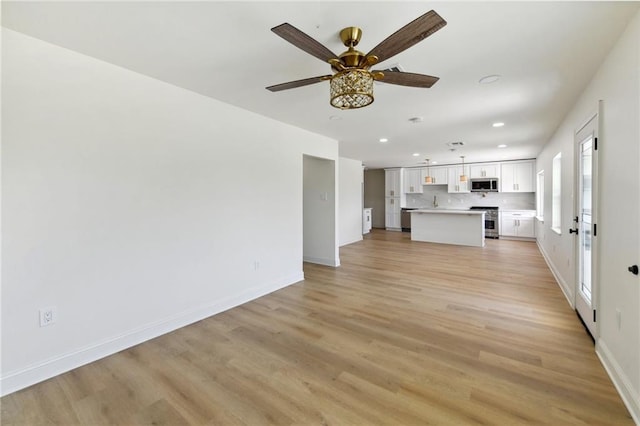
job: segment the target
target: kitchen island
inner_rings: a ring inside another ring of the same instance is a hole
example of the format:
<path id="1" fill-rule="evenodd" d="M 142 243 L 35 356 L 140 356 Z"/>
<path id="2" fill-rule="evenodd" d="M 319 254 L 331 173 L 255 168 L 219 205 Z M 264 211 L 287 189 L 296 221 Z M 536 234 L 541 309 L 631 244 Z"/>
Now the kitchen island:
<path id="1" fill-rule="evenodd" d="M 419 241 L 439 243 L 480 247 L 484 247 L 485 240 L 484 211 L 470 210 L 424 209 L 411 210 L 411 239 L 415 241 Z"/>

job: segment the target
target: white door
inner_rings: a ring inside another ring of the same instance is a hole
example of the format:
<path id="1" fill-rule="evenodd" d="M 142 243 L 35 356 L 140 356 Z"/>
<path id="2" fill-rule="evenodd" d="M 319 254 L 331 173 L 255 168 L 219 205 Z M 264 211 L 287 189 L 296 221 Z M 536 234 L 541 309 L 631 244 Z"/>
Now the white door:
<path id="1" fill-rule="evenodd" d="M 576 278 L 576 310 L 593 337 L 597 339 L 597 330 L 596 326 L 597 316 L 597 283 L 595 271 L 594 256 L 597 240 L 597 225 L 596 221 L 597 193 L 597 152 L 596 148 L 597 140 L 597 114 L 588 123 L 577 132 L 575 140 L 576 160 L 576 185 L 575 228 L 573 232 L 577 231 L 576 258 L 577 269 Z"/>

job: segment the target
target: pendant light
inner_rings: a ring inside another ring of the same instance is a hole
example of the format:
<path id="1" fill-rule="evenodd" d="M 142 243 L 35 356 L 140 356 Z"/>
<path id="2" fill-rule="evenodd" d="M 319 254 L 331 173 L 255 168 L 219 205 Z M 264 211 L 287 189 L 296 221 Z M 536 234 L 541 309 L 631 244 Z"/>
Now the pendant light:
<path id="1" fill-rule="evenodd" d="M 425 184 L 432 184 L 433 181 L 431 176 L 430 175 L 429 162 L 431 161 L 428 159 L 426 159 L 427 167 L 427 175 L 425 178 Z"/>
<path id="2" fill-rule="evenodd" d="M 465 156 L 460 156 L 460 157 L 462 160 L 462 173 L 460 176 L 460 182 L 467 182 L 467 176 L 463 173 L 465 173 L 464 165 L 465 167 L 464 160 Z"/>

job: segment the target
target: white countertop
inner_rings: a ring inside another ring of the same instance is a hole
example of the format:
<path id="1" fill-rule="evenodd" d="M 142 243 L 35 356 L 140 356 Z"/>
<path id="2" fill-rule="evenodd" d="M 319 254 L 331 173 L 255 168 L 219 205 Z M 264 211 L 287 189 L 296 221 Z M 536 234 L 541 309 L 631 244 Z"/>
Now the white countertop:
<path id="1" fill-rule="evenodd" d="M 480 215 L 485 214 L 485 210 L 467 210 L 445 209 L 419 209 L 415 210 L 411 210 L 410 213 L 427 214 L 451 214 Z"/>

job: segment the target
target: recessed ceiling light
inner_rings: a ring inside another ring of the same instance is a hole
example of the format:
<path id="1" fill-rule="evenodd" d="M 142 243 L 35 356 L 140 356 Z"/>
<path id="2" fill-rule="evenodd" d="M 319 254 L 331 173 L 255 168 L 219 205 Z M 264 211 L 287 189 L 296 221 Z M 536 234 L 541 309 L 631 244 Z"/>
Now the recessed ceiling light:
<path id="1" fill-rule="evenodd" d="M 491 125 L 494 127 L 502 127 L 506 124 L 502 122 L 496 122 Z"/>
<path id="2" fill-rule="evenodd" d="M 381 138 L 380 137 L 379 142 L 384 143 L 388 142 L 388 139 L 386 138 Z"/>
<path id="3" fill-rule="evenodd" d="M 432 161 L 431 164 L 438 164 L 438 162 L 436 161 Z"/>
<path id="4" fill-rule="evenodd" d="M 489 76 L 482 77 L 479 81 L 480 84 L 488 84 L 493 83 L 499 80 L 500 79 L 500 75 L 487 75 Z"/>
<path id="5" fill-rule="evenodd" d="M 496 147 L 500 148 L 505 148 L 508 146 L 505 144 L 501 144 Z"/>
<path id="6" fill-rule="evenodd" d="M 413 156 L 416 157 L 420 156 L 420 154 L 418 153 L 413 153 Z"/>

